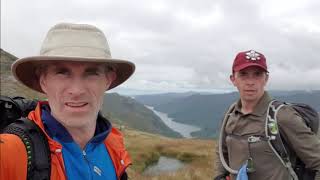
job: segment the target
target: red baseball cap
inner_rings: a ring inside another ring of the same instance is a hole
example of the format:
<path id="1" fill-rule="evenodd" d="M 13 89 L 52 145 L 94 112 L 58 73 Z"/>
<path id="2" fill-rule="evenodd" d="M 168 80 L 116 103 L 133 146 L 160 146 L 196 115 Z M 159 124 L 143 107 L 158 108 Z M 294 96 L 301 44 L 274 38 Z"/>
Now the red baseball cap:
<path id="1" fill-rule="evenodd" d="M 233 64 L 232 68 L 233 72 L 236 72 L 251 66 L 257 66 L 263 69 L 267 72 L 268 72 L 267 68 L 266 59 L 264 55 L 260 53 L 253 50 L 248 50 L 250 51 L 239 52 L 235 58 Z"/>

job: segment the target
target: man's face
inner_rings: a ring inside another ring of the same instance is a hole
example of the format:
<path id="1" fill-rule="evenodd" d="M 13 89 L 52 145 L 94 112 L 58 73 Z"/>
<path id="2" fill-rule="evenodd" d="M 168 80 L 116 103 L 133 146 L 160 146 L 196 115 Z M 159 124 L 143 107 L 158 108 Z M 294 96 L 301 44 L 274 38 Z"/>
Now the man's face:
<path id="1" fill-rule="evenodd" d="M 263 95 L 265 86 L 268 80 L 268 75 L 262 68 L 254 66 L 250 66 L 252 67 L 249 67 L 233 73 L 234 74 L 230 76 L 230 79 L 235 87 L 237 87 L 238 90 L 242 101 L 251 102 L 257 102 Z"/>
<path id="2" fill-rule="evenodd" d="M 99 63 L 67 62 L 60 62 L 56 63 L 49 63 L 46 72 L 40 73 L 40 84 L 48 99 L 51 110 L 51 114 L 63 125 L 68 128 L 79 128 L 95 124 L 98 113 L 102 105 L 105 92 L 115 78 L 115 73 L 111 72 L 105 73 L 105 66 Z"/>

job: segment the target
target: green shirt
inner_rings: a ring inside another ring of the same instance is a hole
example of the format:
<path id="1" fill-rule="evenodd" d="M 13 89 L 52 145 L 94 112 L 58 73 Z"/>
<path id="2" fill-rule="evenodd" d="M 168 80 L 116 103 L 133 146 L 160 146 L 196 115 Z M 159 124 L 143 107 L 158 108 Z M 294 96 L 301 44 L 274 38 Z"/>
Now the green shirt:
<path id="1" fill-rule="evenodd" d="M 229 117 L 225 129 L 226 136 L 222 144 L 222 148 L 227 162 L 232 169 L 238 170 L 246 161 L 250 157 L 252 158 L 255 171 L 248 174 L 250 180 L 281 180 L 290 179 L 290 176 L 287 170 L 273 152 L 269 146 L 267 141 L 263 140 L 252 143 L 248 143 L 248 137 L 253 136 L 258 136 L 265 137 L 265 121 L 267 113 L 267 107 L 272 99 L 266 91 L 251 113 L 245 114 L 241 113 L 241 102 L 239 99 Z M 320 172 L 320 142 L 318 138 L 305 124 L 302 119 L 293 108 L 286 106 L 280 109 L 277 116 L 279 128 L 285 142 L 288 144 L 290 157 L 299 156 L 301 160 L 303 160 L 307 167 L 316 170 Z M 222 174 L 226 171 L 221 164 L 219 156 L 216 156 L 216 175 Z M 320 175 L 318 172 L 316 179 L 320 180 Z M 231 175 L 231 179 L 235 179 L 236 175 Z M 216 153 L 218 154 L 218 147 Z"/>

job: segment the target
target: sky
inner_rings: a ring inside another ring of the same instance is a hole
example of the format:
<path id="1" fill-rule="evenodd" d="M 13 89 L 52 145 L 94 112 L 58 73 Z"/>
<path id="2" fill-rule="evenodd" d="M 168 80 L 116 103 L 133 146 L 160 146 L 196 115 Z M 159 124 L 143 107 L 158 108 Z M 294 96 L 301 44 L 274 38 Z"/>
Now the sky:
<path id="1" fill-rule="evenodd" d="M 18 57 L 39 55 L 41 44 L 48 30 L 54 25 L 60 22 L 82 23 L 95 25 L 103 31 L 107 37 L 113 58 L 129 60 L 135 63 L 136 70 L 133 76 L 123 84 L 113 90 L 125 94 L 144 94 L 151 93 L 197 91 L 202 92 L 227 92 L 236 90 L 229 79 L 233 60 L 238 52 L 252 49 L 264 54 L 267 59 L 270 76 L 267 89 L 272 90 L 320 90 L 320 0 L 270 0 L 266 1 L 256 0 L 202 0 L 198 1 L 190 0 L 134 0 L 30 0 L 26 1 L 18 0 L 3 0 L 1 4 L 1 48 Z"/>

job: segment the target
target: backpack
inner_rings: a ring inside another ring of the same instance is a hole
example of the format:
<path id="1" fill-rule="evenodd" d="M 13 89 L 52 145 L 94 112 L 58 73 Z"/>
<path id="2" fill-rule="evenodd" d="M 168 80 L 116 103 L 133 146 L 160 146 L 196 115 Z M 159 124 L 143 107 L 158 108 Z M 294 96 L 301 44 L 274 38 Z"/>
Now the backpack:
<path id="1" fill-rule="evenodd" d="M 289 155 L 285 146 L 282 140 L 281 133 L 278 128 L 277 121 L 277 112 L 284 106 L 291 106 L 302 118 L 307 126 L 316 134 L 318 133 L 319 125 L 320 120 L 319 115 L 316 110 L 309 106 L 305 104 L 299 103 L 288 103 L 274 100 L 269 104 L 268 111 L 268 115 L 266 119 L 266 137 L 269 139 L 268 143 L 271 148 L 276 155 L 280 160 L 285 167 L 289 170 L 289 172 L 294 179 L 305 180 L 313 180 L 315 177 L 315 171 L 306 168 L 304 164 L 297 156 L 293 165 L 290 161 Z"/>
<path id="2" fill-rule="evenodd" d="M 28 162 L 27 167 L 27 179 L 30 180 L 36 179 L 39 180 L 50 180 L 51 168 L 51 161 L 49 145 L 47 139 L 45 135 L 39 127 L 32 121 L 26 118 L 29 112 L 35 109 L 37 101 L 28 100 L 22 97 L 16 97 L 12 98 L 5 96 L 1 95 L 0 100 L 0 134 L 14 134 L 20 137 L 25 146 L 27 153 L 27 158 Z"/>

